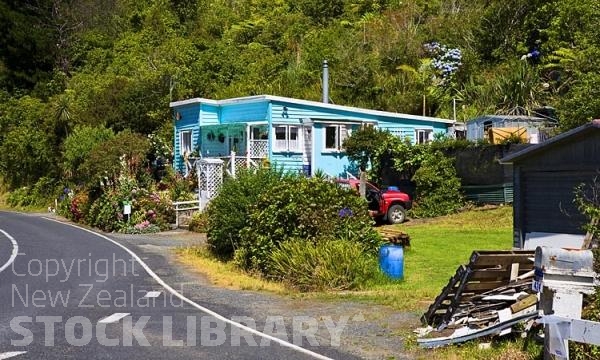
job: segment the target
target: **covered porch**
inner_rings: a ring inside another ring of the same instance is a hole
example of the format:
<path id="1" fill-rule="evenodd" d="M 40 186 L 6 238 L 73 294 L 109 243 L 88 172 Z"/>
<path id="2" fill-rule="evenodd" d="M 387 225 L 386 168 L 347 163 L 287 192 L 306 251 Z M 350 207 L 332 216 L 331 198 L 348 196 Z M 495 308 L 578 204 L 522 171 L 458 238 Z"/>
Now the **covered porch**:
<path id="1" fill-rule="evenodd" d="M 235 162 L 235 167 L 255 167 L 261 164 L 263 160 L 268 158 L 269 150 L 269 135 L 267 122 L 249 122 L 245 123 L 237 123 L 201 126 L 200 131 L 199 155 L 203 158 L 221 158 L 225 163 L 225 168 L 231 168 L 231 162 Z"/>

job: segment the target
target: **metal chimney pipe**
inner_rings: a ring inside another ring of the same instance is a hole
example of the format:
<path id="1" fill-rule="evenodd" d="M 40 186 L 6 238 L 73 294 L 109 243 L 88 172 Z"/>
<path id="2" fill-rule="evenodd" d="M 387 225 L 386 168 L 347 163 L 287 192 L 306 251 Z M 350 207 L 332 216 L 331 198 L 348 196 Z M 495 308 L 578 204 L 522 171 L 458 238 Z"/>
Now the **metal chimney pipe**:
<path id="1" fill-rule="evenodd" d="M 327 60 L 323 60 L 322 88 L 322 102 L 324 103 L 328 103 L 329 101 L 329 77 L 328 64 Z"/>

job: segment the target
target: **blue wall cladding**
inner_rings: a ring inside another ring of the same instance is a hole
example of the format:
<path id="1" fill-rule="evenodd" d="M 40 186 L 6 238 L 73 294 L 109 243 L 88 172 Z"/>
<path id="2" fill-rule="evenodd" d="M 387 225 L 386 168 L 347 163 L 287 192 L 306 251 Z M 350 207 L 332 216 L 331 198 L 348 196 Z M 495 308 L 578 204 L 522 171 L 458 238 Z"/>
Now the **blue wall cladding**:
<path id="1" fill-rule="evenodd" d="M 202 126 L 207 125 L 215 125 L 219 124 L 219 107 L 211 105 L 202 104 L 201 107 L 202 111 L 201 111 L 199 124 Z"/>
<path id="2" fill-rule="evenodd" d="M 198 125 L 200 113 L 200 104 L 192 104 L 183 106 L 174 109 L 176 116 L 174 127 L 174 159 L 173 163 L 176 170 L 180 171 L 184 171 L 185 169 L 181 151 L 181 133 L 187 131 L 192 131 L 192 151 L 199 145 L 199 140 L 200 130 Z"/>
<path id="3" fill-rule="evenodd" d="M 300 105 L 296 104 L 277 102 L 273 102 L 271 115 L 273 123 L 299 123 L 300 119 L 307 119 L 309 118 L 323 120 L 341 120 L 339 119 L 358 121 L 375 121 L 377 117 L 361 114 L 353 113 L 349 111 L 319 108 L 315 106 Z"/>
<path id="4" fill-rule="evenodd" d="M 224 124 L 229 123 L 256 121 L 266 121 L 268 118 L 268 101 L 255 101 L 257 102 L 242 103 L 222 106 L 220 110 L 220 123 Z"/>

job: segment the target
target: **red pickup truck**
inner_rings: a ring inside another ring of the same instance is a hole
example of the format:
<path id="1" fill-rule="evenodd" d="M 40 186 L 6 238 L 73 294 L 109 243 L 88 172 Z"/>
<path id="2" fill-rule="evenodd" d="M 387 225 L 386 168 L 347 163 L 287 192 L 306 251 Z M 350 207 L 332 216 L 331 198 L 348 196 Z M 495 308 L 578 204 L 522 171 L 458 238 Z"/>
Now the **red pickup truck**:
<path id="1" fill-rule="evenodd" d="M 409 195 L 401 191 L 394 187 L 389 187 L 385 190 L 381 190 L 367 181 L 366 186 L 366 199 L 368 203 L 370 214 L 374 217 L 379 218 L 391 224 L 398 224 L 406 221 L 406 211 L 412 207 L 412 202 Z M 338 179 L 337 183 L 343 186 L 358 192 L 360 181 L 357 179 Z"/>

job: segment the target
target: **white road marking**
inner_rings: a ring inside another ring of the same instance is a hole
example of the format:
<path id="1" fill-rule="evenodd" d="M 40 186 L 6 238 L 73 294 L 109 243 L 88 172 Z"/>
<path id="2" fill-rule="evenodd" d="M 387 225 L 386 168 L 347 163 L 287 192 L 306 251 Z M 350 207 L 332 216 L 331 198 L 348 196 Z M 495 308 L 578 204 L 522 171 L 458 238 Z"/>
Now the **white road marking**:
<path id="1" fill-rule="evenodd" d="M 51 218 L 43 217 L 44 219 L 61 224 L 70 226 L 95 235 L 108 241 L 121 248 L 132 256 L 153 279 L 165 289 L 173 295 L 199 310 L 219 320 L 255 335 L 259 336 L 291 349 L 310 356 L 317 359 L 326 360 L 333 360 L 333 359 L 304 348 L 289 342 L 261 332 L 255 329 L 229 319 L 215 312 L 196 303 L 178 292 L 161 279 L 141 258 L 132 251 L 123 245 L 108 237 L 85 228 L 69 223 L 62 222 Z"/>
<path id="2" fill-rule="evenodd" d="M 127 313 L 115 313 L 113 314 L 100 320 L 99 323 L 115 323 L 127 316 L 131 314 Z"/>
<path id="3" fill-rule="evenodd" d="M 0 360 L 3 360 L 11 358 L 16 356 L 21 355 L 26 353 L 26 351 L 17 351 L 13 352 L 10 352 L 0 353 Z"/>
<path id="4" fill-rule="evenodd" d="M 156 298 L 161 295 L 162 292 L 160 291 L 150 291 L 146 293 L 145 298 Z"/>
<path id="5" fill-rule="evenodd" d="M 7 263 L 6 263 L 0 267 L 0 273 L 10 266 L 14 261 L 17 256 L 19 250 L 18 245 L 15 239 L 9 234 L 5 231 L 1 229 L 0 228 L 0 232 L 10 240 L 13 246 L 13 250 L 9 259 Z M 2 359 L 1 357 L 0 360 Z"/>

